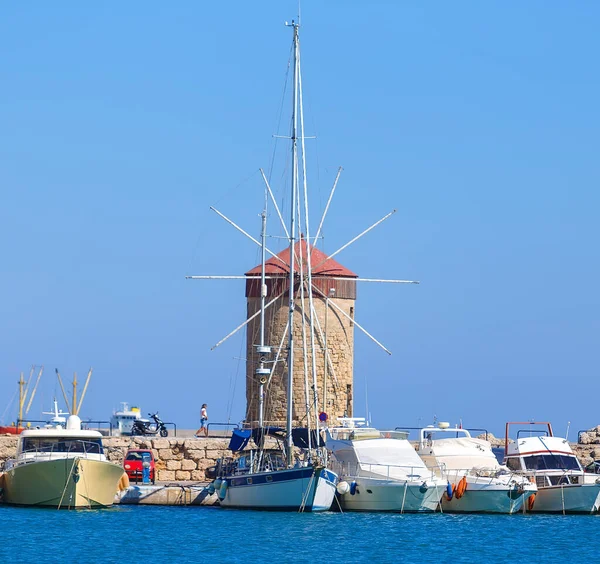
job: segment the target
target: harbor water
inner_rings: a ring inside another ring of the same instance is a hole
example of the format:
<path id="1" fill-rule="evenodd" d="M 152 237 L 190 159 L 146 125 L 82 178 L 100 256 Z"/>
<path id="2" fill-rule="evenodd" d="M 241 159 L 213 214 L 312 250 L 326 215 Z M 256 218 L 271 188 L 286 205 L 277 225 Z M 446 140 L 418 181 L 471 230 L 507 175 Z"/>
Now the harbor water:
<path id="1" fill-rule="evenodd" d="M 121 506 L 100 510 L 55 510 L 0 506 L 0 517 L 5 535 L 0 546 L 0 562 L 67 562 L 149 564 L 168 562 L 247 562 L 275 561 L 282 562 L 392 562 L 414 563 L 431 562 L 475 563 L 566 562 L 591 562 L 597 559 L 597 534 L 600 516 L 520 515 L 507 516 L 427 514 L 422 515 L 335 513 L 306 514 L 224 510 L 216 508 L 186 507 Z"/>

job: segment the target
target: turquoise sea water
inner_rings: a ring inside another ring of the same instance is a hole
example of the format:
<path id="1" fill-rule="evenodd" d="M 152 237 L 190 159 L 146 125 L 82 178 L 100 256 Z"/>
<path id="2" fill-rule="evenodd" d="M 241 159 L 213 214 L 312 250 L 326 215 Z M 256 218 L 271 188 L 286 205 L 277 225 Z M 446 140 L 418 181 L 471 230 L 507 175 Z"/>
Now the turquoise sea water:
<path id="1" fill-rule="evenodd" d="M 513 563 L 593 562 L 598 560 L 597 534 L 600 527 L 600 516 L 522 515 L 504 516 L 458 515 L 341 514 L 337 513 L 301 514 L 222 510 L 217 508 L 183 507 L 118 506 L 110 509 L 71 511 L 0 506 L 0 521 L 4 529 L 0 546 L 0 562 L 87 563 L 122 562 L 128 564 L 211 562 L 372 562 L 435 563 L 507 562 Z"/>

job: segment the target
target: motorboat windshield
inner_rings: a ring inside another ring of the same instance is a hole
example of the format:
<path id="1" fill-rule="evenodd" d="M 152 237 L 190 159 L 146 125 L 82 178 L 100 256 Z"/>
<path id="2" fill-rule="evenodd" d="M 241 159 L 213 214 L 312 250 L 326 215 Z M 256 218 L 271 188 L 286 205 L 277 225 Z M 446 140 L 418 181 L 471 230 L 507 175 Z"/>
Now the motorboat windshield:
<path id="1" fill-rule="evenodd" d="M 35 453 L 65 453 L 74 452 L 81 453 L 104 454 L 101 438 L 60 437 L 24 437 L 22 443 L 21 450 L 21 454 L 25 455 Z"/>
<path id="2" fill-rule="evenodd" d="M 547 454 L 539 454 L 522 457 L 526 470 L 556 470 L 560 471 L 569 470 L 582 471 L 581 465 L 576 457 L 571 455 L 549 453 Z"/>

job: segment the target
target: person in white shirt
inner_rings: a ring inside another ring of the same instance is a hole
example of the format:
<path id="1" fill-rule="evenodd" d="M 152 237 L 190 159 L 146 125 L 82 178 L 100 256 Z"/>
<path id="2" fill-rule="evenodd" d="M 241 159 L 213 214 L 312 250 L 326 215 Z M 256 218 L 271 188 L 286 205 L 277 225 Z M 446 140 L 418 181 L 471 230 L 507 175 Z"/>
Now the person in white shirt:
<path id="1" fill-rule="evenodd" d="M 208 437 L 208 431 L 207 422 L 208 418 L 207 411 L 207 404 L 202 404 L 201 413 L 200 424 L 200 428 L 196 431 L 195 435 L 196 437 L 203 436 Z"/>

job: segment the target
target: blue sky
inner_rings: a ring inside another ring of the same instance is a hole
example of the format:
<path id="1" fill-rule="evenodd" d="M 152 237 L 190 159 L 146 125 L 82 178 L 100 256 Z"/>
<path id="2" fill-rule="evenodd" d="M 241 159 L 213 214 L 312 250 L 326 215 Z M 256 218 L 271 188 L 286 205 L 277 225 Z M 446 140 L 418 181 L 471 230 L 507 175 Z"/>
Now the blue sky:
<path id="1" fill-rule="evenodd" d="M 431 423 L 433 417 L 502 433 L 505 420 L 551 420 L 560 435 L 570 420 L 572 431 L 600 424 L 594 407 L 599 361 L 597 338 L 600 333 L 598 151 L 600 80 L 597 70 L 599 6 L 594 2 L 567 4 L 540 2 L 303 2 L 303 65 L 308 134 L 318 135 L 309 145 L 309 174 L 316 222 L 338 167 L 344 167 L 321 247 L 330 253 L 393 208 L 399 213 L 336 258 L 360 276 L 419 279 L 421 286 L 359 286 L 356 319 L 394 352 L 391 357 L 357 334 L 355 357 L 355 414 L 365 413 L 365 382 L 372 421 L 382 427 Z M 211 421 L 240 420 L 245 409 L 242 334 L 212 353 L 209 348 L 245 318 L 244 283 L 185 281 L 185 274 L 241 274 L 259 263 L 258 250 L 208 209 L 212 204 L 257 236 L 262 197 L 258 167 L 270 167 L 292 33 L 282 24 L 297 14 L 295 1 L 253 3 L 143 2 L 89 4 L 72 1 L 4 4 L 0 20 L 0 167 L 2 260 L 0 264 L 0 410 L 4 411 L 15 391 L 19 372 L 43 363 L 47 370 L 30 416 L 37 418 L 56 392 L 55 366 L 66 378 L 95 369 L 81 415 L 104 420 L 123 400 L 186 428 L 196 426 L 200 403 L 209 403 Z M 4 420 L 14 419 L 14 403 Z"/>

